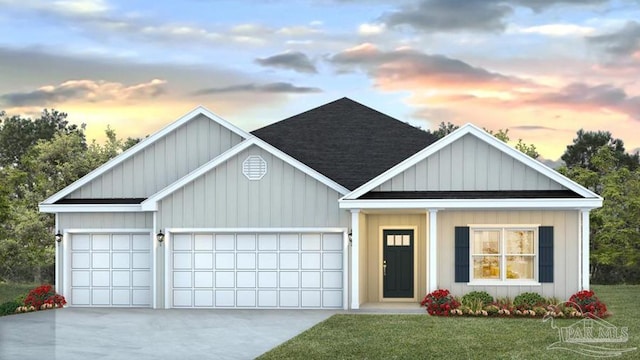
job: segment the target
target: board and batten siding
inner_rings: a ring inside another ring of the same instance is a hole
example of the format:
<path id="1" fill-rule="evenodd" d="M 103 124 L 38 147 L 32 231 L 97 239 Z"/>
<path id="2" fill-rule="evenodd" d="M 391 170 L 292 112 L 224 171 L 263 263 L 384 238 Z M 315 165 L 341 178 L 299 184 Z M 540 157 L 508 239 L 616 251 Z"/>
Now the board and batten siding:
<path id="1" fill-rule="evenodd" d="M 377 187 L 372 191 L 489 191 L 512 190 L 564 190 L 563 186 L 474 136 L 468 134 L 421 161 Z"/>
<path id="2" fill-rule="evenodd" d="M 556 296 L 562 300 L 566 299 L 579 290 L 580 281 L 578 248 L 580 248 L 579 223 L 579 211 L 439 211 L 437 215 L 438 277 L 438 287 L 449 289 L 453 294 L 461 296 L 472 291 L 486 291 L 495 297 L 508 297 L 513 298 L 521 292 L 536 292 L 546 297 Z M 531 286 L 508 286 L 504 285 L 486 286 L 467 285 L 467 283 L 456 283 L 454 276 L 455 269 L 454 256 L 454 232 L 456 226 L 467 226 L 471 224 L 501 225 L 516 224 L 533 224 L 545 226 L 554 226 L 554 282 Z"/>
<path id="3" fill-rule="evenodd" d="M 348 227 L 351 213 L 338 207 L 339 193 L 268 152 L 256 146 L 252 146 L 161 200 L 158 215 L 158 226 L 162 228 L 228 228 L 263 227 L 277 228 L 292 227 Z M 259 155 L 267 164 L 267 172 L 261 180 L 249 180 L 242 172 L 242 165 L 249 155 Z"/>
<path id="4" fill-rule="evenodd" d="M 135 229 L 149 229 L 153 228 L 153 216 L 151 212 L 128 212 L 124 213 L 58 213 L 58 227 L 62 232 L 66 229 Z"/>
<path id="5" fill-rule="evenodd" d="M 145 198 L 157 192 L 242 141 L 240 136 L 226 128 L 204 116 L 200 115 L 179 127 L 173 131 L 77 190 L 70 194 L 67 198 L 81 199 L 86 198 Z"/>

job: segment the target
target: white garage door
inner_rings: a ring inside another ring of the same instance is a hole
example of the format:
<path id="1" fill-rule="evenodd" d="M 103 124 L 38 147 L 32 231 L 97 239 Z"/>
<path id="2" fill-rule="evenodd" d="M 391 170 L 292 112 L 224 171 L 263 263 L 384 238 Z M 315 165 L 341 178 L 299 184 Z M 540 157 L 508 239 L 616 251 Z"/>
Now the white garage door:
<path id="1" fill-rule="evenodd" d="M 68 273 L 70 296 L 69 301 L 71 305 L 82 306 L 102 306 L 147 307 L 151 305 L 151 294 L 150 287 L 151 281 L 150 260 L 151 256 L 150 247 L 151 243 L 150 234 L 120 233 L 118 234 L 73 234 L 71 238 Z"/>
<path id="2" fill-rule="evenodd" d="M 192 233 L 184 234 L 174 233 L 171 239 L 171 267 L 170 304 L 174 307 L 205 307 L 278 308 L 343 308 L 343 235 L 339 233 L 305 233 L 253 234 L 247 233 L 221 234 Z"/>

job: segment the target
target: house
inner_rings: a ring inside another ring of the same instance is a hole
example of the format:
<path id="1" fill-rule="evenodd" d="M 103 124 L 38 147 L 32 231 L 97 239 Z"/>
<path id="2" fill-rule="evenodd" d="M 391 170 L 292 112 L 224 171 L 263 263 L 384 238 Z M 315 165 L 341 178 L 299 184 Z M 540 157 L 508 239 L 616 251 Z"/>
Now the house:
<path id="1" fill-rule="evenodd" d="M 565 299 L 580 289 L 589 289 L 589 211 L 602 205 L 601 197 L 498 140 L 470 123 L 439 140 L 423 131 L 348 99 L 343 98 L 249 133 L 199 107 L 42 202 L 39 210 L 56 214 L 56 286 L 72 306 L 110 306 L 172 308 L 334 308 L 357 309 L 364 303 L 417 302 L 428 292 L 444 287 L 459 295 L 474 290 L 485 290 L 496 296 L 513 296 L 528 290 Z"/>

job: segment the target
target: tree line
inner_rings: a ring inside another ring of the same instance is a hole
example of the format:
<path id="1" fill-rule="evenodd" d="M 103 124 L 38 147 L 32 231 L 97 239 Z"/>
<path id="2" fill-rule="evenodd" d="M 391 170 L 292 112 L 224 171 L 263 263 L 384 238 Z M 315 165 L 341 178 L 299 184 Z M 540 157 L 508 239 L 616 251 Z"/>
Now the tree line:
<path id="1" fill-rule="evenodd" d="M 10 116 L 0 110 L 0 281 L 25 282 L 54 282 L 54 216 L 38 212 L 39 203 L 141 140 L 137 138 L 118 139 L 115 131 L 109 127 L 105 130 L 106 140 L 104 144 L 86 140 L 85 127 L 69 124 L 66 113 L 45 109 L 37 118 Z M 640 160 L 638 152 L 631 154 L 626 151 L 623 140 L 613 138 L 609 131 L 585 131 L 580 129 L 561 157 L 565 164 L 556 170 L 605 198 L 602 208 L 590 211 L 591 231 L 591 282 L 596 283 L 640 283 Z M 534 158 L 540 157 L 536 147 L 519 139 L 515 148 Z M 442 122 L 438 128 L 429 132 L 441 138 L 458 128 L 455 124 Z M 495 131 L 484 129 L 502 141 L 509 142 L 508 128 Z"/>
<path id="2" fill-rule="evenodd" d="M 67 120 L 67 113 L 46 109 L 35 119 L 18 116 L 7 116 L 5 112 L 0 111 L 0 281 L 25 282 L 46 282 L 53 283 L 54 273 L 54 218 L 51 214 L 39 213 L 38 208 L 39 203 L 141 140 L 136 138 L 118 139 L 114 130 L 108 127 L 105 132 L 107 141 L 103 144 L 99 144 L 94 140 L 87 143 L 84 126 L 71 125 Z"/>

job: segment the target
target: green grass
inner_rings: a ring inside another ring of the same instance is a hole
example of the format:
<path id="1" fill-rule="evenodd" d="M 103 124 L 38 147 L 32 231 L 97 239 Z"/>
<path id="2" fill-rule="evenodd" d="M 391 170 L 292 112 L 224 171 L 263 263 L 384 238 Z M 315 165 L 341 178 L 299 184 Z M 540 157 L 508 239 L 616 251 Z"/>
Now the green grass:
<path id="1" fill-rule="evenodd" d="M 13 300 L 18 296 L 22 295 L 26 295 L 32 289 L 38 286 L 39 284 L 10 283 L 9 283 L 0 283 L 0 304 L 8 301 Z"/>
<path id="2" fill-rule="evenodd" d="M 339 314 L 332 317 L 276 348 L 262 355 L 259 359 L 405 359 L 432 358 L 467 359 L 582 359 L 586 357 L 564 350 L 550 350 L 546 347 L 559 340 L 557 330 L 551 329 L 551 324 L 540 319 L 502 318 L 481 318 L 461 317 L 455 318 L 431 317 L 426 315 L 383 315 Z M 597 296 L 606 303 L 612 315 L 606 320 L 618 327 L 628 327 L 629 341 L 618 346 L 622 348 L 634 347 L 639 348 L 616 359 L 634 359 L 640 357 L 640 311 L 638 300 L 640 296 L 640 286 L 592 286 Z M 556 320 L 556 326 L 563 327 L 572 325 L 578 320 Z"/>

